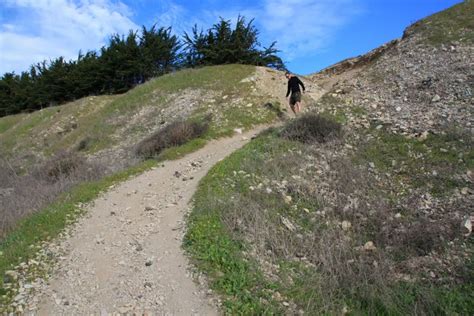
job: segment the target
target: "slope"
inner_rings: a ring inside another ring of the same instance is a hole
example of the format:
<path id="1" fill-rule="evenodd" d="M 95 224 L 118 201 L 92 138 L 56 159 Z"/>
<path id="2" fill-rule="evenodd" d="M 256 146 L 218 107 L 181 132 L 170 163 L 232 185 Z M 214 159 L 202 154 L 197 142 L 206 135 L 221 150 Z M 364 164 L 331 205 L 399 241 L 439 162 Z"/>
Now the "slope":
<path id="1" fill-rule="evenodd" d="M 252 314 L 275 313 L 319 315 L 324 314 L 404 315 L 415 314 L 472 314 L 474 310 L 472 225 L 474 204 L 474 163 L 473 110 L 474 48 L 471 37 L 474 32 L 470 17 L 474 15 L 473 1 L 466 2 L 423 20 L 406 30 L 404 38 L 394 41 L 363 56 L 341 62 L 311 77 L 314 83 L 330 90 L 309 106 L 308 116 L 267 132 L 211 169 L 198 189 L 185 240 L 186 247 L 200 269 L 211 276 L 211 286 L 222 294 L 226 311 L 232 314 Z"/>

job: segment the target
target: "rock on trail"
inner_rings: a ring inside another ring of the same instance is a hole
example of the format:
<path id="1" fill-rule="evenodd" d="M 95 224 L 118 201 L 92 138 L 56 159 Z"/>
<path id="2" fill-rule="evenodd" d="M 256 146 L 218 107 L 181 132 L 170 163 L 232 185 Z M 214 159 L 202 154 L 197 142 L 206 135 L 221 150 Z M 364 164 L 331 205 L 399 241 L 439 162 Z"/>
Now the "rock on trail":
<path id="1" fill-rule="evenodd" d="M 32 301 L 39 302 L 30 312 L 41 315 L 55 315 L 90 314 L 105 315 L 114 313 L 133 314 L 188 315 L 216 315 L 219 311 L 203 285 L 196 284 L 181 246 L 184 233 L 184 217 L 189 209 L 188 204 L 200 180 L 214 164 L 245 144 L 260 129 L 211 142 L 205 147 L 179 160 L 169 161 L 130 180 L 116 186 L 96 200 L 89 208 L 86 216 L 79 221 L 70 237 L 61 242 L 66 254 L 59 258 L 58 267 L 46 287 L 36 294 Z"/>

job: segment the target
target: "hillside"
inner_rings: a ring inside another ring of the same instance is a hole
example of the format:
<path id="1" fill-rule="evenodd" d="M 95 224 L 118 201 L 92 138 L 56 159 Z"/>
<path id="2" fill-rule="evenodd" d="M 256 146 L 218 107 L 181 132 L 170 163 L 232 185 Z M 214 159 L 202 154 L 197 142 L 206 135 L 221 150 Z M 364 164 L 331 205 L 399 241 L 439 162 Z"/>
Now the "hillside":
<path id="1" fill-rule="evenodd" d="M 38 168 L 55 161 L 57 152 L 68 151 L 86 158 L 81 186 L 62 183 L 53 171 L 54 189 L 67 193 L 42 203 L 34 217 L 22 214 L 23 221 L 10 220 L 11 231 L 0 244 L 0 271 L 6 271 L 0 300 L 9 312 L 25 310 L 72 314 L 100 312 L 137 313 L 185 313 L 179 302 L 188 312 L 202 307 L 206 312 L 245 315 L 281 314 L 296 315 L 474 315 L 474 248 L 472 230 L 474 202 L 474 105 L 474 24 L 474 2 L 467 1 L 408 26 L 403 36 L 362 56 L 350 58 L 303 79 L 308 88 L 303 116 L 289 120 L 283 96 L 286 82 L 282 73 L 267 68 L 236 65 L 217 66 L 177 72 L 153 80 L 122 95 L 93 97 L 29 114 L 0 118 L 0 155 L 10 162 L 2 171 L 9 175 L 14 168 L 23 179 L 19 182 L 0 182 L 0 202 L 18 212 L 22 204 L 6 204 L 11 198 L 28 196 L 28 192 L 8 187 L 13 183 L 28 184 Z M 163 150 L 154 160 L 141 161 L 135 150 L 139 142 L 179 120 L 204 123 L 210 118 L 209 128 L 195 140 Z M 190 274 L 180 244 L 195 267 Z M 274 125 L 256 136 L 264 124 Z M 193 276 L 201 286 L 189 281 Z M 181 158 L 173 162 L 163 160 Z"/>
<path id="2" fill-rule="evenodd" d="M 312 82 L 326 89 L 326 93 L 306 109 L 308 116 L 269 131 L 213 168 L 198 190 L 185 244 L 201 269 L 212 276 L 212 285 L 226 297 L 226 311 L 231 314 L 368 314 L 372 315 L 451 314 L 468 315 L 474 312 L 472 220 L 474 205 L 473 71 L 474 47 L 472 39 L 474 2 L 468 1 L 415 23 L 405 31 L 404 37 L 393 41 L 365 55 L 343 61 L 311 76 Z"/>
<path id="3" fill-rule="evenodd" d="M 30 114 L 22 114 L 0 118 L 0 128 L 1 156 L 14 161 L 20 166 L 26 163 L 39 162 L 61 150 L 77 150 L 87 154 L 106 158 L 110 161 L 128 159 L 131 148 L 139 141 L 167 124 L 176 120 L 190 118 L 200 119 L 211 113 L 213 117 L 208 138 L 231 134 L 235 128 L 244 128 L 271 121 L 277 116 L 262 105 L 273 100 L 264 92 L 256 89 L 254 81 L 244 79 L 252 76 L 256 67 L 231 65 L 227 66 L 206 67 L 196 70 L 186 70 L 163 76 L 139 86 L 125 94 L 119 95 L 90 97 L 60 106 L 47 108 Z"/>

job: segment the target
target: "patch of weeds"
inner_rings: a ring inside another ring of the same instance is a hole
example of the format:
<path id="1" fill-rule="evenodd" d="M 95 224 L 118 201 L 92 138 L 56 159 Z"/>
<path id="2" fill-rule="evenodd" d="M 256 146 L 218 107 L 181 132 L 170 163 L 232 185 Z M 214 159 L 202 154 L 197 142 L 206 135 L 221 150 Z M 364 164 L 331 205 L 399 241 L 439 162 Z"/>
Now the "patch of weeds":
<path id="1" fill-rule="evenodd" d="M 339 105 L 344 104 L 344 101 L 336 95 L 334 93 L 328 92 L 321 97 L 318 102 L 319 103 L 323 104 L 326 107 L 331 106 L 335 106 Z"/>
<path id="2" fill-rule="evenodd" d="M 135 152 L 137 156 L 145 158 L 153 158 L 157 156 L 166 149 L 183 145 L 192 140 L 200 137 L 204 135 L 208 129 L 210 123 L 206 121 L 201 122 L 193 121 L 178 121 L 170 124 L 141 142 L 136 147 Z M 190 147 L 195 147 L 196 142 Z"/>
<path id="3" fill-rule="evenodd" d="M 94 140 L 92 137 L 86 136 L 86 137 L 79 141 L 79 142 L 76 147 L 76 150 L 79 151 L 87 151 L 91 148 L 91 144 L 95 141 Z"/>
<path id="4" fill-rule="evenodd" d="M 341 314 L 346 312 L 357 315 L 398 315 L 439 313 L 444 314 L 463 313 L 472 309 L 468 295 L 460 295 L 456 284 L 446 283 L 446 290 L 438 295 L 435 281 L 427 280 L 406 284 L 395 279 L 393 269 L 397 270 L 403 264 L 393 258 L 403 252 L 405 264 L 436 251 L 442 252 L 447 241 L 453 240 L 452 230 L 447 221 L 439 221 L 433 224 L 414 217 L 407 219 L 407 223 L 400 224 L 404 219 L 393 220 L 394 213 L 378 183 L 366 168 L 361 168 L 347 157 L 328 159 L 319 153 L 337 149 L 337 143 L 300 143 L 279 137 L 281 130 L 274 128 L 264 132 L 254 140 L 212 168 L 199 186 L 190 219 L 190 232 L 202 234 L 185 246 L 200 268 L 207 272 L 216 291 L 224 295 L 228 309 L 233 314 L 255 313 L 241 307 L 249 300 L 245 295 L 241 302 L 241 293 L 248 293 L 260 307 L 279 306 L 288 314 L 296 314 L 301 308 L 307 315 Z M 429 138 L 420 144 L 412 144 L 406 149 L 405 139 L 395 138 L 389 142 L 390 148 L 381 147 L 391 157 L 411 157 L 410 153 L 415 150 L 427 153 L 435 140 Z M 376 251 L 361 249 L 368 240 L 375 242 Z M 259 280 L 260 285 L 257 289 L 254 282 L 243 282 L 245 272 L 251 274 L 245 280 Z M 391 160 L 382 159 L 377 163 L 392 169 Z M 240 266 L 239 259 L 249 263 L 252 268 L 245 269 Z M 329 164 L 330 171 L 321 171 L 320 164 Z M 343 228 L 341 220 L 352 222 L 348 229 Z M 452 289 L 457 293 L 450 297 L 447 289 Z M 256 275 L 264 274 L 262 278 L 252 279 Z M 283 307 L 283 302 L 289 302 L 290 307 Z"/>
<path id="5" fill-rule="evenodd" d="M 474 2 L 470 0 L 467 0 L 441 12 L 435 14 L 415 23 L 415 24 L 409 27 L 405 33 L 406 36 L 413 33 L 420 32 L 423 36 L 423 42 L 432 45 L 439 45 L 455 41 L 460 41 L 468 43 L 474 43 L 474 22 L 472 18 L 474 14 Z"/>
<path id="6" fill-rule="evenodd" d="M 269 102 L 264 105 L 264 107 L 275 113 L 277 117 L 281 119 L 282 118 L 285 116 L 285 111 L 283 110 L 279 101 L 272 102 L 274 103 Z"/>
<path id="7" fill-rule="evenodd" d="M 202 138 L 196 138 L 185 143 L 185 144 L 164 149 L 156 158 L 160 161 L 167 160 L 173 160 L 178 159 L 183 157 L 187 154 L 191 153 L 203 147 L 207 144 L 207 140 Z"/>
<path id="8" fill-rule="evenodd" d="M 366 109 L 360 106 L 353 106 L 349 108 L 351 109 L 350 110 L 354 116 L 361 117 L 366 116 L 368 113 Z"/>
<path id="9" fill-rule="evenodd" d="M 471 135 L 452 131 L 439 135 L 429 135 L 426 140 L 408 138 L 402 135 L 394 134 L 384 131 L 373 131 L 375 138 L 364 145 L 356 158 L 359 162 L 365 164 L 371 162 L 381 171 L 394 173 L 399 180 L 416 188 L 428 187 L 432 193 L 438 196 L 448 193 L 454 188 L 461 187 L 467 184 L 461 178 L 455 176 L 465 172 L 468 168 L 472 168 L 474 155 L 472 137 Z"/>
<path id="10" fill-rule="evenodd" d="M 333 120 L 324 116 L 312 114 L 307 114 L 288 123 L 281 132 L 280 136 L 287 139 L 307 143 L 312 143 L 316 142 L 323 143 L 340 136 L 342 132 L 342 128 L 340 124 Z"/>
<path id="11" fill-rule="evenodd" d="M 18 115 L 13 115 L 2 117 L 0 119 L 0 134 L 4 133 L 5 132 L 16 125 L 16 124 L 22 120 L 25 115 L 23 114 L 16 114 Z"/>

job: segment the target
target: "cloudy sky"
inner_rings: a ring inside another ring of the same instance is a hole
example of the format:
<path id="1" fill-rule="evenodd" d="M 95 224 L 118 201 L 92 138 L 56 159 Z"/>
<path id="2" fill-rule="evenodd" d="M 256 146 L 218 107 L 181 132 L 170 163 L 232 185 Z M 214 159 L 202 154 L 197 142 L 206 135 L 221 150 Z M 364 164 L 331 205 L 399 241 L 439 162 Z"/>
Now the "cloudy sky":
<path id="1" fill-rule="evenodd" d="M 174 32 L 181 35 L 195 24 L 207 29 L 221 17 L 233 20 L 240 14 L 253 19 L 260 32 L 260 40 L 263 46 L 268 46 L 272 41 L 276 41 L 282 57 L 292 71 L 303 74 L 312 73 L 342 59 L 363 53 L 401 35 L 405 27 L 423 17 L 461 2 L 460 0 L 237 0 L 231 1 L 211 0 L 0 0 L 0 75 L 6 72 L 27 70 L 31 64 L 64 55 L 67 59 L 76 59 L 78 51 L 96 50 L 106 44 L 108 37 L 115 33 L 123 34 L 142 25 L 149 26 L 156 23 L 160 26 L 172 26 Z"/>

